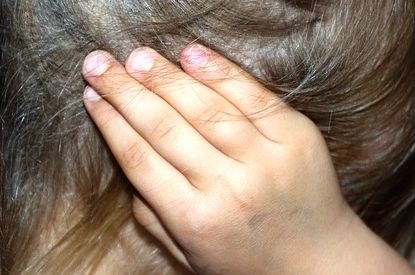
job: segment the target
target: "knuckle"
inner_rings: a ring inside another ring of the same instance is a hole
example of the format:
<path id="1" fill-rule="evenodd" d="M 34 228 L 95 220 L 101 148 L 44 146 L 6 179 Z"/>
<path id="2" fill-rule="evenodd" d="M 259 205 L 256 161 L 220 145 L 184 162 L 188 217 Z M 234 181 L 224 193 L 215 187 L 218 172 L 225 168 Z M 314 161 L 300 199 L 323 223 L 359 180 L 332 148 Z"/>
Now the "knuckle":
<path id="1" fill-rule="evenodd" d="M 132 207 L 132 211 L 134 215 L 137 219 L 141 221 L 145 219 L 146 218 L 148 213 L 147 209 L 144 204 L 140 199 L 135 198 L 133 201 Z"/>
<path id="2" fill-rule="evenodd" d="M 204 241 L 212 237 L 217 232 L 219 227 L 217 225 L 218 221 L 218 217 L 210 210 L 212 209 L 198 207 L 198 208 L 193 209 L 187 213 L 184 219 L 184 230 L 189 238 L 193 242 L 199 242 Z"/>
<path id="3" fill-rule="evenodd" d="M 243 190 L 234 188 L 235 189 L 229 192 L 229 196 L 231 197 L 232 207 L 238 210 L 243 211 L 252 211 L 254 204 L 254 200 L 251 195 L 244 191 L 246 191 L 247 190 Z"/>
<path id="4" fill-rule="evenodd" d="M 242 137 L 244 133 L 243 128 L 238 126 L 238 124 L 237 124 L 232 121 L 220 121 L 215 123 L 213 127 L 214 129 L 215 134 L 220 137 L 224 144 L 228 143 L 234 145 L 236 140 L 236 138 Z"/>
<path id="5" fill-rule="evenodd" d="M 312 162 L 316 155 L 316 154 L 320 153 L 322 148 L 327 147 L 323 136 L 318 126 L 313 123 L 309 118 L 305 118 L 299 127 L 292 139 L 291 146 L 289 146 L 291 156 L 298 159 L 301 159 L 306 162 Z"/>
<path id="6" fill-rule="evenodd" d="M 226 111 L 226 107 L 222 107 L 217 104 L 212 108 L 206 108 L 199 112 L 196 123 L 198 123 L 197 127 L 206 128 L 209 133 L 215 139 L 214 143 L 220 144 L 221 148 L 236 158 L 242 157 L 254 141 L 255 135 L 250 134 L 251 130 L 242 114 L 236 114 Z"/>
<path id="7" fill-rule="evenodd" d="M 128 117 L 132 116 L 136 113 L 138 108 L 142 109 L 142 106 L 145 105 L 144 100 L 147 94 L 145 88 L 128 85 L 126 86 L 120 87 L 112 93 L 106 96 L 110 96 L 109 100 L 113 102 L 113 103 L 124 115 Z"/>
<path id="8" fill-rule="evenodd" d="M 261 87 L 257 89 L 262 89 L 264 90 L 260 92 L 256 91 L 249 93 L 248 94 L 247 100 L 249 104 L 254 112 L 258 112 L 263 110 L 269 107 L 273 102 L 274 104 L 275 100 L 273 101 L 270 100 L 270 96 L 268 92 L 265 88 Z"/>
<path id="9" fill-rule="evenodd" d="M 142 145 L 140 142 L 136 141 L 131 144 L 122 152 L 121 157 L 121 166 L 127 169 L 131 169 L 136 168 L 144 163 L 146 159 L 146 155 L 145 151 L 143 151 Z"/>
<path id="10" fill-rule="evenodd" d="M 217 136 L 219 136 L 224 144 L 229 143 L 232 141 L 235 136 L 234 131 L 234 129 L 232 129 L 231 125 L 224 123 L 216 123 L 214 127 L 214 131 Z"/>
<path id="11" fill-rule="evenodd" d="M 218 60 L 218 58 L 215 63 L 216 63 L 217 67 L 217 70 L 223 78 L 224 79 L 240 77 L 240 71 L 238 70 L 233 70 L 235 69 L 231 67 L 227 61 L 225 61 L 222 59 Z"/>
<path id="12" fill-rule="evenodd" d="M 175 127 L 177 126 L 177 122 L 176 122 L 169 118 L 163 118 L 154 124 L 157 125 L 151 130 L 150 134 L 151 138 L 160 139 L 167 139 L 171 136 L 174 131 Z"/>
<path id="13" fill-rule="evenodd" d="M 230 173 L 230 178 L 227 191 L 227 195 L 230 206 L 234 211 L 243 212 L 248 212 L 253 211 L 255 206 L 255 202 L 256 190 L 252 185 L 252 182 L 267 182 L 261 178 L 263 178 L 262 174 L 253 170 L 247 171 L 242 169 L 238 169 L 237 172 Z"/>
<path id="14" fill-rule="evenodd" d="M 147 229 L 149 229 L 154 226 L 157 222 L 149 213 L 147 209 L 134 209 L 133 207 L 133 214 L 135 218 L 141 226 Z"/>
<path id="15" fill-rule="evenodd" d="M 306 118 L 302 127 L 303 128 L 302 141 L 310 148 L 312 148 L 311 145 L 316 145 L 322 141 L 323 137 L 320 130 L 316 124 L 312 121 L 310 119 Z"/>
<path id="16" fill-rule="evenodd" d="M 200 68 L 200 70 L 205 73 L 202 76 L 206 82 L 216 83 L 220 82 L 225 81 L 230 78 L 238 77 L 238 74 L 234 71 L 232 69 L 228 62 L 225 61 L 220 58 L 214 58 L 208 63 L 210 64 Z"/>
<path id="17" fill-rule="evenodd" d="M 127 96 L 128 99 L 131 100 L 137 101 L 139 101 L 143 98 L 142 97 L 146 95 L 146 89 L 143 87 L 139 85 L 131 84 L 127 84 L 125 85 L 119 86 L 119 90 L 115 91 L 114 94 L 117 95 Z"/>
<path id="18" fill-rule="evenodd" d="M 174 70 L 168 68 L 167 63 L 164 67 L 160 68 L 158 68 L 158 73 L 157 77 L 152 78 L 151 81 L 152 81 L 154 86 L 158 86 L 159 87 L 158 91 L 162 93 L 162 90 L 167 93 L 174 93 L 174 92 L 178 93 L 184 89 L 189 85 L 192 84 L 192 83 L 183 79 L 182 71 L 178 70 L 174 69 Z"/>
<path id="19" fill-rule="evenodd" d="M 216 107 L 209 108 L 205 108 L 200 111 L 199 112 L 196 117 L 197 117 L 198 120 L 205 122 L 212 122 L 214 123 L 222 121 L 225 119 L 225 113 L 222 111 L 224 108 L 219 107 L 218 104 L 213 103 L 209 103 L 208 106 L 214 106 Z"/>

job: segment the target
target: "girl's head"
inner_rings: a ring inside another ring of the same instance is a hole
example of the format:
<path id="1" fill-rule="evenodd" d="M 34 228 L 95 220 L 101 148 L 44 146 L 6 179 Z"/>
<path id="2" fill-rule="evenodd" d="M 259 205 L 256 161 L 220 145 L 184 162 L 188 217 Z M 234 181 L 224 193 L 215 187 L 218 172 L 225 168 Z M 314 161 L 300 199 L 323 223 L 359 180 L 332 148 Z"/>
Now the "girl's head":
<path id="1" fill-rule="evenodd" d="M 36 272 L 56 274 L 81 272 L 107 268 L 108 260 L 114 259 L 121 264 L 109 266 L 118 274 L 121 267 L 135 273 L 152 271 L 158 274 L 165 270 L 179 270 L 153 239 L 134 223 L 130 208 L 132 189 L 85 112 L 82 103 L 83 82 L 81 72 L 81 65 L 85 56 L 94 49 L 107 50 L 123 61 L 134 48 L 145 45 L 154 48 L 178 65 L 179 53 L 184 46 L 195 40 L 223 54 L 257 77 L 264 85 L 282 97 L 294 107 L 307 115 L 319 126 L 327 141 L 344 193 L 354 208 L 371 227 L 408 257 L 412 257 L 415 244 L 413 233 L 415 225 L 415 179 L 410 168 L 414 163 L 415 119 L 415 27 L 415 0 L 338 1 L 250 0 L 181 1 L 142 0 L 104 1 L 91 0 L 85 1 L 3 0 L 1 4 L 1 72 L 2 78 L 0 100 L 1 132 L 0 193 L 1 197 L 0 246 L 1 271 L 7 274 L 32 273 Z"/>

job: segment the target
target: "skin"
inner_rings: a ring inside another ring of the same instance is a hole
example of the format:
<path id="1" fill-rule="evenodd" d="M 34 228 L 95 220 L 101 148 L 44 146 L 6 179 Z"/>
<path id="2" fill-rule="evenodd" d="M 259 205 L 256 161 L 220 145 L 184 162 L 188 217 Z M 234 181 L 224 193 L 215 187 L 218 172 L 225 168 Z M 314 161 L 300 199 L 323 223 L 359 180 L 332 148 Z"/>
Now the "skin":
<path id="1" fill-rule="evenodd" d="M 124 67 L 107 52 L 95 51 L 86 57 L 82 73 L 88 84 L 84 94 L 85 106 L 127 176 L 140 195 L 133 198 L 133 209 L 138 222 L 163 243 L 180 262 L 198 274 L 414 274 L 408 263 L 365 226 L 345 201 L 340 190 L 337 177 L 325 142 L 319 130 L 312 121 L 289 106 L 232 62 L 209 49 L 197 44 L 191 44 L 181 52 L 181 69 L 148 47 L 133 50 Z"/>

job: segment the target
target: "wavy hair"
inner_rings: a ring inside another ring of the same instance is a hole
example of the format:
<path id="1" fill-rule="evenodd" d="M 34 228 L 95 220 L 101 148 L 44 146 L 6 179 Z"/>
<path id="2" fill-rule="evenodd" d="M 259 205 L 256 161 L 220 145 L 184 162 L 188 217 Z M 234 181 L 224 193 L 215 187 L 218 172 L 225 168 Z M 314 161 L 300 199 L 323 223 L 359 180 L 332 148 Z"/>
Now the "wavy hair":
<path id="1" fill-rule="evenodd" d="M 97 272 L 113 259 L 124 272 L 163 274 L 184 272 L 134 220 L 131 209 L 131 197 L 133 190 L 83 108 L 81 96 L 84 86 L 80 66 L 86 54 L 98 48 L 111 52 L 122 62 L 135 47 L 146 45 L 154 48 L 178 65 L 178 54 L 185 45 L 196 40 L 226 56 L 256 77 L 259 81 L 317 124 L 325 137 L 345 196 L 354 209 L 372 229 L 408 259 L 415 260 L 415 85 L 415 0 L 336 1 L 324 0 L 207 0 L 115 0 L 111 1 L 85 0 L 2 0 L 0 12 L 0 126 L 0 274 L 67 274 Z"/>

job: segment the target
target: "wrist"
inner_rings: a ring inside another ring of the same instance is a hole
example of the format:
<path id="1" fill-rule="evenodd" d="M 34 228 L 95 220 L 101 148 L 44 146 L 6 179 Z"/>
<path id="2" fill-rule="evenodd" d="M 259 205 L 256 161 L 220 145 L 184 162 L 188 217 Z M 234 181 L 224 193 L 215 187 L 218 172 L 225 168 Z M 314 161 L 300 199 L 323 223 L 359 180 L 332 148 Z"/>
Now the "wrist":
<path id="1" fill-rule="evenodd" d="M 372 231 L 371 231 L 351 208 L 348 206 L 346 211 L 342 217 L 323 238 L 319 240 L 311 250 L 310 255 L 303 269 L 304 274 L 336 274 L 340 275 L 345 274 L 361 274 L 367 275 L 374 274 L 378 275 L 385 274 L 414 274 L 414 270 L 410 266 L 408 262 Z"/>

